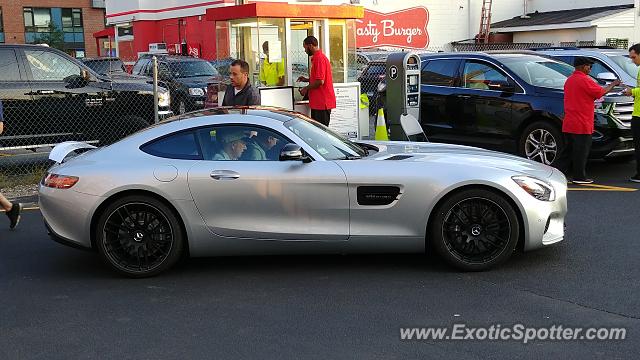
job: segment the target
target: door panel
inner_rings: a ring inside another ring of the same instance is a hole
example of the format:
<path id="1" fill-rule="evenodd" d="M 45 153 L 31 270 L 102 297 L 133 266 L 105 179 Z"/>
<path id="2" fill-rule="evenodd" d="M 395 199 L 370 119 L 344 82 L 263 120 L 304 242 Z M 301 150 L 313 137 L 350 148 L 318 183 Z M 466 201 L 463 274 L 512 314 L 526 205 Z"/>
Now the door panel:
<path id="1" fill-rule="evenodd" d="M 456 97 L 458 81 L 458 70 L 460 61 L 457 59 L 438 59 L 424 62 L 422 69 L 421 83 L 421 124 L 428 137 L 434 140 L 443 140 L 456 135 L 454 128 L 454 121 L 461 116 L 461 110 L 458 97 Z"/>
<path id="2" fill-rule="evenodd" d="M 288 161 L 202 161 L 191 169 L 188 177 L 189 187 L 198 209 L 202 215 L 210 231 L 220 236 L 255 239 L 298 240 L 347 240 L 349 232 L 349 196 L 344 172 L 335 163 L 327 161 L 315 161 L 307 163 Z"/>
<path id="3" fill-rule="evenodd" d="M 0 49 L 0 88 L 0 101 L 2 101 L 2 117 L 4 120 L 4 129 L 0 137 L 0 148 L 9 148 L 28 144 L 30 139 L 26 136 L 32 127 L 33 115 L 31 90 L 25 76 L 24 71 L 20 68 L 16 52 L 12 49 Z"/>
<path id="4" fill-rule="evenodd" d="M 347 240 L 349 233 L 349 196 L 345 174 L 339 166 L 330 161 L 314 161 L 307 163 L 300 161 L 277 161 L 280 151 L 290 140 L 273 130 L 254 125 L 225 125 L 198 129 L 196 133 L 204 158 L 191 169 L 188 176 L 189 187 L 197 207 L 211 232 L 221 236 L 256 239 L 297 240 Z"/>

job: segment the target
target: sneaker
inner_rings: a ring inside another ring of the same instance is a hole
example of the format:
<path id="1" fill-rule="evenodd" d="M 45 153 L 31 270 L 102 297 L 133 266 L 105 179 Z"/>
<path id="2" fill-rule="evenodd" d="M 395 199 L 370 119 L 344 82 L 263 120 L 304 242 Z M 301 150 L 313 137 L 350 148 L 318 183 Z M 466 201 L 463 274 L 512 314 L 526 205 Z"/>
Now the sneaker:
<path id="1" fill-rule="evenodd" d="M 6 214 L 8 217 L 10 221 L 10 229 L 15 229 L 15 228 L 18 224 L 20 220 L 20 214 L 22 210 L 22 204 L 18 203 L 14 203 L 10 211 L 6 212 Z"/>
<path id="2" fill-rule="evenodd" d="M 638 174 L 634 176 L 629 179 L 631 182 L 640 183 L 640 174 Z"/>
<path id="3" fill-rule="evenodd" d="M 571 181 L 575 184 L 590 184 L 594 183 L 594 180 L 590 179 L 574 179 Z"/>

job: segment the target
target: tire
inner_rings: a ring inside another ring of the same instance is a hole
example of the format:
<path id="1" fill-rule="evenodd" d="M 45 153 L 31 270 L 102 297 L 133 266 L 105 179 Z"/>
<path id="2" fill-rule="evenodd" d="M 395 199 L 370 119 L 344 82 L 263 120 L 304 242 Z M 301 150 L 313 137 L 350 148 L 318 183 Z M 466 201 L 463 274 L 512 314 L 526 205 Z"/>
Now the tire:
<path id="1" fill-rule="evenodd" d="M 128 115 L 120 118 L 115 121 L 105 125 L 100 131 L 97 137 L 100 142 L 100 146 L 103 146 L 111 144 L 129 135 L 145 128 L 149 126 L 149 123 L 144 119 L 138 116 Z"/>
<path id="2" fill-rule="evenodd" d="M 183 253 L 186 240 L 178 217 L 173 210 L 160 201 L 152 197 L 143 195 L 131 195 L 116 200 L 105 208 L 98 220 L 95 232 L 96 246 L 101 257 L 106 264 L 120 274 L 132 278 L 141 278 L 155 276 L 170 268 L 179 260 Z"/>
<path id="3" fill-rule="evenodd" d="M 479 189 L 469 189 L 455 193 L 447 198 L 434 212 L 434 217 L 429 230 L 430 242 L 437 254 L 450 265 L 464 271 L 484 271 L 503 263 L 511 256 L 518 242 L 520 229 L 517 213 L 511 204 L 502 196 L 489 190 Z"/>
<path id="4" fill-rule="evenodd" d="M 523 132 L 519 142 L 519 154 L 524 157 L 548 165 L 553 165 L 558 157 L 564 146 L 561 130 L 556 126 L 548 122 L 542 121 L 538 121 L 527 126 Z"/>

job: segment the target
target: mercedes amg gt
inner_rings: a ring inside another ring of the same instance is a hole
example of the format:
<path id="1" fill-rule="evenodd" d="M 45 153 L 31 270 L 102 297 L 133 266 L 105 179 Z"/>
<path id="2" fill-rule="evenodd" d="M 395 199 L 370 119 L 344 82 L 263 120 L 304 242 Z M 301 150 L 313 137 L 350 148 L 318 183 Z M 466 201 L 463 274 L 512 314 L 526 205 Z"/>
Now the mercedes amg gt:
<path id="1" fill-rule="evenodd" d="M 507 260 L 516 249 L 532 250 L 563 241 L 567 183 L 563 174 L 551 167 L 515 156 L 464 146 L 417 142 L 350 141 L 301 114 L 283 110 L 258 108 L 221 108 L 200 111 L 169 120 L 140 131 L 109 146 L 98 148 L 79 142 L 64 142 L 53 149 L 49 157 L 55 162 L 39 185 L 39 204 L 49 233 L 58 243 L 96 250 L 109 267 L 128 277 L 150 277 L 168 269 L 182 257 L 277 254 L 328 253 L 422 253 L 433 250 L 452 266 L 465 271 L 487 270 Z"/>

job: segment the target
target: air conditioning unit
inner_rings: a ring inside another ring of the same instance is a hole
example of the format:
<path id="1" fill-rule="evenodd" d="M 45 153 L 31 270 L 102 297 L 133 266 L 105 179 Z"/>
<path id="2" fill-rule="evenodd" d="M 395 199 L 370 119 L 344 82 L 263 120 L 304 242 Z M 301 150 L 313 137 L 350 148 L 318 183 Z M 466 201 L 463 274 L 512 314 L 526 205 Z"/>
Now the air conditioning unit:
<path id="1" fill-rule="evenodd" d="M 105 9 L 105 0 L 91 0 L 92 8 L 98 8 Z"/>
<path id="2" fill-rule="evenodd" d="M 167 53 L 167 47 L 166 43 L 150 43 L 149 46 L 149 52 L 152 53 Z"/>

